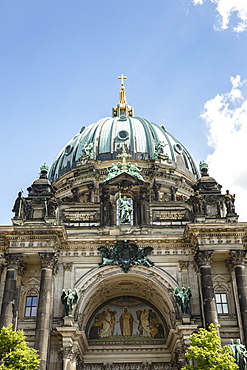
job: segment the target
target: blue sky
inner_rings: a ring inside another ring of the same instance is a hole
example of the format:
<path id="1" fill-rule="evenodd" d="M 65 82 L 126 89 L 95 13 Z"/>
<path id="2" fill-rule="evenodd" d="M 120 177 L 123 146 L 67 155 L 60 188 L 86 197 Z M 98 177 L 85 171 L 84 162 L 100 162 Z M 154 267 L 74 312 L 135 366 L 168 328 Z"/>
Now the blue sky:
<path id="1" fill-rule="evenodd" d="M 202 160 L 208 159 L 212 176 L 232 193 L 236 193 L 237 212 L 247 221 L 247 192 L 245 188 L 247 173 L 245 142 L 247 138 L 247 65 L 246 61 L 247 39 L 246 23 L 247 17 L 247 2 L 243 0 L 144 0 L 48 0 L 1 0 L 0 5 L 0 111 L 1 133 L 0 160 L 2 179 L 0 183 L 0 224 L 10 224 L 12 215 L 11 209 L 20 188 L 25 190 L 37 177 L 41 165 L 45 162 L 50 165 L 59 151 L 83 126 L 88 125 L 103 117 L 111 115 L 111 108 L 117 103 L 119 87 L 118 76 L 123 73 L 129 77 L 125 83 L 128 103 L 135 107 L 135 114 L 162 125 L 186 146 L 198 164 Z"/>

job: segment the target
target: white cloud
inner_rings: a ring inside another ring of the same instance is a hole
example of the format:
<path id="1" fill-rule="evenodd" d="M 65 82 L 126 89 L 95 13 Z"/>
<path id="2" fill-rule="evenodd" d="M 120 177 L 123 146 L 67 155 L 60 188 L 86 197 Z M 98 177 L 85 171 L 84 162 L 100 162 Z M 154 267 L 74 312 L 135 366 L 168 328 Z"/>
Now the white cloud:
<path id="1" fill-rule="evenodd" d="M 215 28 L 218 30 L 223 30 L 228 28 L 231 16 L 234 14 L 238 17 L 238 21 L 237 25 L 233 29 L 234 32 L 240 33 L 247 30 L 247 0 L 209 0 L 216 5 L 216 9 L 218 13 L 219 23 Z M 194 5 L 201 5 L 207 0 L 192 0 Z"/>
<path id="2" fill-rule="evenodd" d="M 207 157 L 206 161 L 209 165 L 209 174 L 215 178 L 223 187 L 223 193 L 228 189 L 231 194 L 236 193 L 236 211 L 240 216 L 240 220 L 247 221 L 247 95 L 243 91 L 247 84 L 247 80 L 243 82 L 238 74 L 236 77 L 231 77 L 232 88 L 229 92 L 216 96 L 212 99 L 207 101 L 204 106 L 204 111 L 201 116 L 206 122 L 208 129 L 208 143 L 213 149 L 213 153 Z"/>

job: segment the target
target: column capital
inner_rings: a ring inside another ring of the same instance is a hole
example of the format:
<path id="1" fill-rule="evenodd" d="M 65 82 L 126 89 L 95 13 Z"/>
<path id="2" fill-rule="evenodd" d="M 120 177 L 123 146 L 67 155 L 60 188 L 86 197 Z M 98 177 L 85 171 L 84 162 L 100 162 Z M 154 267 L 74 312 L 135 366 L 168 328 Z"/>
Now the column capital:
<path id="1" fill-rule="evenodd" d="M 65 271 L 72 271 L 72 269 L 73 263 L 71 262 L 67 263 L 63 263 L 64 272 Z"/>
<path id="2" fill-rule="evenodd" d="M 227 263 L 233 267 L 234 267 L 238 265 L 244 265 L 246 255 L 247 251 L 247 250 L 231 250 L 230 253 L 230 257 L 227 262 L 229 262 Z"/>
<path id="3" fill-rule="evenodd" d="M 24 263 L 23 265 L 22 257 L 21 253 L 5 253 L 4 256 L 6 261 L 7 267 L 7 269 L 13 269 L 18 270 L 21 266 L 23 269 Z"/>
<path id="4" fill-rule="evenodd" d="M 60 359 L 69 359 L 75 361 L 77 361 L 80 356 L 80 352 L 75 348 L 73 346 L 69 346 L 67 347 L 63 347 L 58 351 L 59 353 Z"/>
<path id="5" fill-rule="evenodd" d="M 186 269 L 187 270 L 189 266 L 189 261 L 179 261 L 179 264 L 180 270 Z"/>
<path id="6" fill-rule="evenodd" d="M 56 256 L 55 253 L 50 253 L 44 252 L 46 253 L 39 252 L 39 253 L 41 264 L 42 269 L 46 268 L 48 269 L 52 269 L 55 274 L 56 271 L 57 263 L 58 261 Z"/>
<path id="7" fill-rule="evenodd" d="M 195 261 L 197 266 L 200 267 L 206 266 L 210 266 L 211 262 L 211 259 L 213 252 L 212 250 L 198 250 L 194 258 Z"/>

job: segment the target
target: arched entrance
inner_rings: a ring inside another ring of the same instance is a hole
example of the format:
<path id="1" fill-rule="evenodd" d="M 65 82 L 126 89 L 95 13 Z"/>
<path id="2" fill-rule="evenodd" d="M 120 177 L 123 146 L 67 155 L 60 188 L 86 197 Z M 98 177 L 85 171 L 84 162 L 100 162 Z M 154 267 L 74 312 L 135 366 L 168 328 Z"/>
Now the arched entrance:
<path id="1" fill-rule="evenodd" d="M 195 328 L 191 325 L 181 325 L 179 314 L 173 295 L 174 289 L 178 283 L 167 273 L 161 269 L 142 266 L 133 266 L 129 272 L 125 274 L 118 266 L 105 266 L 107 267 L 93 269 L 76 282 L 75 286 L 81 295 L 74 314 L 75 322 L 70 324 L 72 332 L 73 325 L 78 325 L 77 331 L 74 330 L 71 341 L 75 344 L 75 348 L 80 354 L 76 369 L 100 370 L 111 369 L 177 369 L 178 352 L 184 344 L 184 339 L 188 337 Z M 61 329 L 59 330 L 63 337 L 69 339 L 69 328 L 64 335 Z"/>

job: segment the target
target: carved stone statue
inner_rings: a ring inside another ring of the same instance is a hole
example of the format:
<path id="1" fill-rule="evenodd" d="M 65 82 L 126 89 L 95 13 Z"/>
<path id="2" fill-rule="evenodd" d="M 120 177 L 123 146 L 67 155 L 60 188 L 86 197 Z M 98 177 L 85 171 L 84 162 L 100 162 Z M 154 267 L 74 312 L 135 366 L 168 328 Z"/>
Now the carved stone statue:
<path id="1" fill-rule="evenodd" d="M 23 203 L 22 192 L 21 190 L 18 194 L 18 196 L 15 201 L 12 211 L 12 212 L 16 213 L 15 214 L 14 218 L 21 218 L 22 216 L 22 211 Z"/>
<path id="2" fill-rule="evenodd" d="M 73 292 L 72 289 L 68 289 L 68 292 L 66 293 L 65 289 L 63 289 L 61 299 L 61 301 L 65 308 L 66 316 L 71 316 L 74 305 L 78 302 L 78 298 L 79 298 L 77 290 L 75 288 Z"/>
<path id="3" fill-rule="evenodd" d="M 177 302 L 181 308 L 182 312 L 184 315 L 188 315 L 189 313 L 190 303 L 191 295 L 192 297 L 191 289 L 192 288 L 188 287 L 187 291 L 185 287 L 182 287 L 182 290 L 179 290 L 177 286 L 174 291 L 174 296 Z"/>
<path id="4" fill-rule="evenodd" d="M 120 223 L 123 224 L 130 224 L 131 220 L 131 214 L 133 210 L 133 209 L 126 196 L 122 197 L 124 198 L 119 198 L 119 213 Z"/>
<path id="5" fill-rule="evenodd" d="M 235 358 L 236 362 L 239 367 L 240 370 L 247 370 L 247 352 L 246 347 L 242 344 L 241 343 L 240 339 L 237 339 L 235 345 L 233 339 L 230 339 L 230 343 L 228 346 L 231 348 L 233 357 Z"/>
<path id="6" fill-rule="evenodd" d="M 56 214 L 57 202 L 55 198 L 56 197 L 53 197 L 48 200 L 47 209 L 49 218 L 50 217 L 55 217 Z"/>
<path id="7" fill-rule="evenodd" d="M 204 214 L 205 212 L 205 208 L 204 199 L 202 195 L 200 195 L 198 190 L 196 190 L 194 196 L 191 196 L 189 202 L 190 203 L 192 204 L 193 208 L 194 215 L 195 214 Z"/>
<path id="8" fill-rule="evenodd" d="M 233 195 L 229 194 L 229 190 L 226 190 L 225 199 L 225 203 L 227 211 L 227 214 L 235 214 L 235 204 L 234 206 L 235 200 L 235 194 Z"/>

